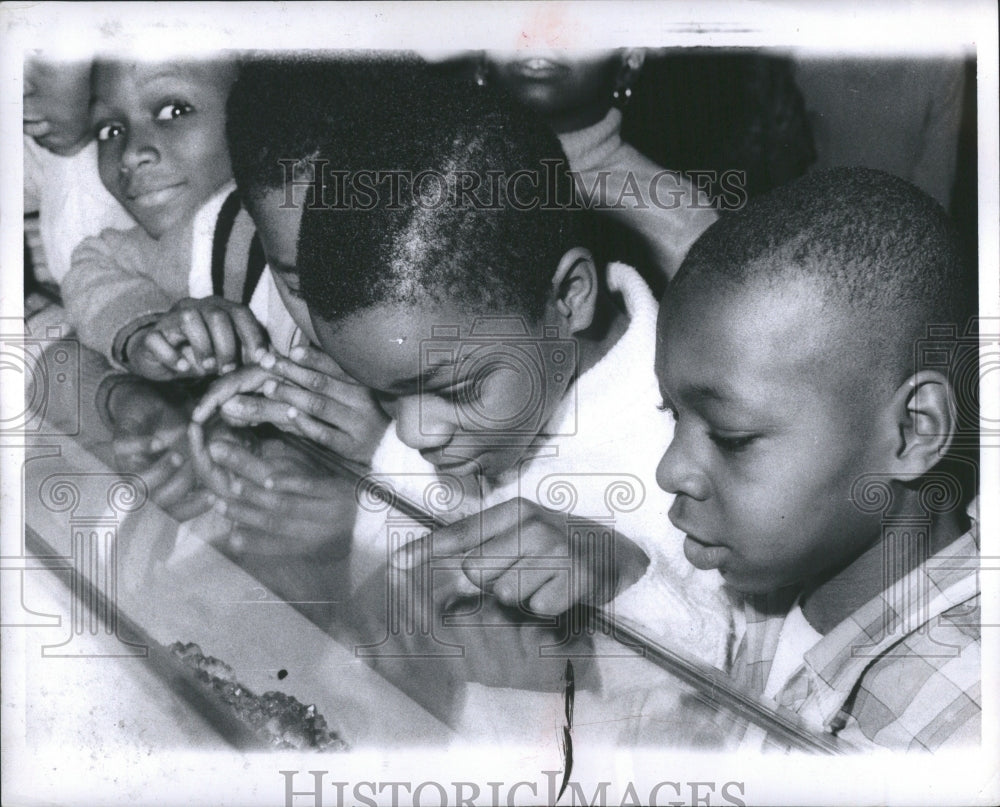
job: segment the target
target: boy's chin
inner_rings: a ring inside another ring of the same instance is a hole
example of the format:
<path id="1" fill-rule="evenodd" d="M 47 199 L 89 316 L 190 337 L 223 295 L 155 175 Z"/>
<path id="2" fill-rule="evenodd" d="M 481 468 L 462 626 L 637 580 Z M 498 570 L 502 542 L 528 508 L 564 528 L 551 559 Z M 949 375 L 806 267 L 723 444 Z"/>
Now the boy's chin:
<path id="1" fill-rule="evenodd" d="M 784 583 L 767 576 L 730 569 L 720 568 L 719 572 L 728 588 L 741 595 L 748 596 L 764 595 L 785 588 L 790 584 Z"/>

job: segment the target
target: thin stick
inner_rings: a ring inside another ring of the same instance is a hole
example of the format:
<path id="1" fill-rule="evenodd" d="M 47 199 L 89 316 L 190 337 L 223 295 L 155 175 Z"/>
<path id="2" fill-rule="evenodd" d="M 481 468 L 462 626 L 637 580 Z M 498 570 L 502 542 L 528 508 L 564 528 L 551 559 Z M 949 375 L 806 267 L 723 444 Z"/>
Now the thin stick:
<path id="1" fill-rule="evenodd" d="M 851 745 L 827 733 L 819 733 L 810 729 L 790 710 L 776 710 L 766 702 L 742 689 L 724 672 L 681 655 L 648 639 L 635 627 L 618 617 L 614 617 L 602 608 L 591 608 L 590 612 L 597 627 L 620 642 L 637 646 L 646 658 L 678 679 L 693 687 L 708 701 L 768 730 L 772 734 L 799 749 L 836 755 L 851 750 Z M 331 471 L 345 473 L 354 479 L 367 494 L 390 501 L 392 506 L 424 527 L 432 529 L 448 526 L 446 522 L 372 478 L 369 469 L 362 465 L 345 460 L 321 446 L 296 436 L 289 436 L 290 440 Z"/>

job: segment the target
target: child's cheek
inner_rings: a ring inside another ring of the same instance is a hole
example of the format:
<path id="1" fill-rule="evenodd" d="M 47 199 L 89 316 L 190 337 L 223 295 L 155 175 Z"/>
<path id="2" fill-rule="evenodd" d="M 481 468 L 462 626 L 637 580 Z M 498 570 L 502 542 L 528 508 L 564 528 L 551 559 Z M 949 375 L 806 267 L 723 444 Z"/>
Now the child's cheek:
<path id="1" fill-rule="evenodd" d="M 119 203 L 125 206 L 125 198 L 118 180 L 119 174 L 118 168 L 119 164 L 118 156 L 113 146 L 108 143 L 99 143 L 99 152 L 98 163 L 99 175 L 104 186 Z"/>

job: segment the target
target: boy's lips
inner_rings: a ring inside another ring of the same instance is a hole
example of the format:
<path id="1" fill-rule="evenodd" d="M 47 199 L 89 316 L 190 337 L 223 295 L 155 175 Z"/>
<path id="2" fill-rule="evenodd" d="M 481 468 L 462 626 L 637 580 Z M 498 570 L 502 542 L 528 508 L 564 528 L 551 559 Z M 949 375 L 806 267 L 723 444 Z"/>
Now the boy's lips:
<path id="1" fill-rule="evenodd" d="M 28 136 L 34 138 L 43 137 L 51 132 L 52 127 L 49 121 L 45 119 L 31 120 L 24 119 L 23 124 L 23 133 Z"/>
<path id="2" fill-rule="evenodd" d="M 707 570 L 719 568 L 728 550 L 726 546 L 707 543 L 687 533 L 685 537 L 683 549 L 686 558 L 692 565 L 701 570 Z"/>
<path id="3" fill-rule="evenodd" d="M 182 190 L 186 183 L 179 183 L 151 188 L 141 186 L 134 188 L 130 188 L 125 195 L 130 204 L 140 207 L 147 208 L 160 206 L 174 199 Z"/>
<path id="4" fill-rule="evenodd" d="M 444 456 L 439 453 L 433 452 L 427 452 L 425 455 L 422 451 L 423 458 L 433 465 L 438 472 L 460 475 L 471 473 L 479 469 L 479 464 L 477 458 L 461 458 L 449 456 Z"/>

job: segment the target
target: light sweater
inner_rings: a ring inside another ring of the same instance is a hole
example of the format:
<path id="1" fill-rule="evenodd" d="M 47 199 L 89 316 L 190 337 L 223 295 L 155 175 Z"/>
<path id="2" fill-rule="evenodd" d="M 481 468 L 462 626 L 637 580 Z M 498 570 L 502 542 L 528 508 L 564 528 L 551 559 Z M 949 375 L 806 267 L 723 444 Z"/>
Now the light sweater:
<path id="1" fill-rule="evenodd" d="M 105 229 L 99 236 L 88 238 L 74 250 L 71 270 L 63 279 L 62 294 L 69 319 L 84 344 L 101 353 L 115 365 L 120 366 L 121 350 L 128 336 L 138 328 L 161 315 L 186 296 L 203 297 L 213 293 L 213 261 L 219 265 L 214 292 L 231 300 L 240 301 L 260 285 L 251 280 L 249 289 L 245 288 L 254 241 L 255 229 L 249 215 L 229 202 L 231 220 L 225 228 L 220 227 L 222 211 L 234 189 L 234 183 L 226 183 L 192 217 L 155 240 L 140 227 L 124 230 Z"/>
<path id="2" fill-rule="evenodd" d="M 29 137 L 24 137 L 24 188 L 26 213 L 37 212 L 42 256 L 33 254 L 37 280 L 60 283 L 70 269 L 72 252 L 80 242 L 108 228 L 126 229 L 135 226 L 134 220 L 101 183 L 97 166 L 97 146 L 93 141 L 76 154 L 66 157 L 51 153 Z"/>
<path id="3" fill-rule="evenodd" d="M 655 469 L 673 434 L 673 419 L 657 409 L 661 399 L 653 368 L 657 305 L 645 283 L 634 270 L 620 263 L 608 267 L 608 290 L 619 295 L 630 320 L 627 330 L 601 359 L 578 378 L 550 419 L 549 435 L 538 445 L 535 457 L 485 491 L 480 500 L 470 499 L 436 512 L 448 522 L 520 496 L 569 515 L 607 522 L 642 548 L 651 561 L 644 577 L 610 604 L 614 612 L 639 622 L 654 638 L 718 666 L 724 662 L 730 634 L 731 610 L 718 573 L 695 570 L 683 557 L 683 536 L 666 518 L 673 496 L 662 491 L 655 482 Z M 434 467 L 401 441 L 390 427 L 372 458 L 373 473 L 406 497 L 433 511 L 438 500 L 432 495 L 437 477 Z M 362 507 L 355 530 L 355 563 L 373 569 L 389 557 L 384 511 L 368 512 Z"/>

